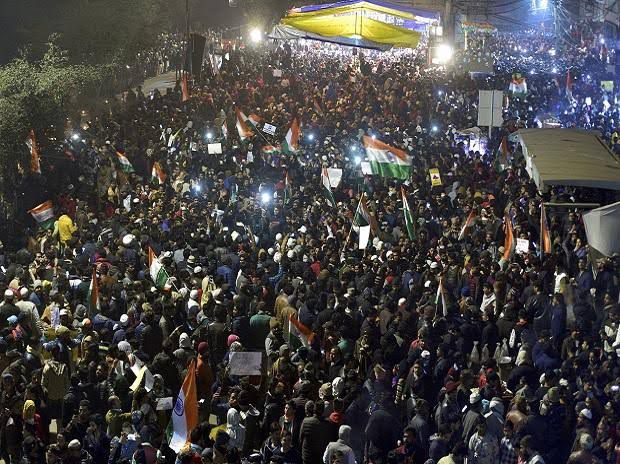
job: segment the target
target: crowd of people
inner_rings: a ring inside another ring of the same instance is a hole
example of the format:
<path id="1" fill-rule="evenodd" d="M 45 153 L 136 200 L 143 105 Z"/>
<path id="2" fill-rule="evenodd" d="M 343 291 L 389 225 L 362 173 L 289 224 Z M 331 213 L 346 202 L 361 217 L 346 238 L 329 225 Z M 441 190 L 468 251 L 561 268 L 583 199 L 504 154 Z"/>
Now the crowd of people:
<path id="1" fill-rule="evenodd" d="M 528 96 L 510 99 L 504 128 L 496 130 L 485 151 L 475 151 L 458 139 L 458 131 L 475 125 L 478 88 L 508 88 L 512 72 L 499 63 L 494 77 L 474 78 L 453 68 L 428 67 L 422 52 L 360 52 L 334 46 L 269 44 L 230 53 L 203 86 L 194 86 L 188 99 L 181 82 L 166 92 L 131 91 L 94 119 L 74 161 L 55 173 L 66 185 L 53 199 L 55 227 L 26 229 L 20 247 L 0 250 L 2 304 L 0 308 L 0 455 L 6 463 L 115 463 L 412 464 L 620 463 L 619 258 L 591 259 L 580 209 L 548 209 L 551 253 L 541 253 L 540 202 L 577 202 L 598 193 L 564 186 L 539 193 L 527 174 L 519 147 L 511 143 L 507 165 L 498 170 L 494 152 L 501 140 L 518 127 L 536 127 L 542 113 L 555 115 L 563 125 L 598 129 L 617 153 L 619 109 L 614 92 L 601 91 L 597 74 L 584 75 L 567 57 L 556 73 L 574 70 L 570 99 L 554 73 L 527 73 Z M 361 174 L 362 135 L 373 136 L 412 155 L 412 170 L 406 181 Z M 182 414 L 184 403 L 177 397 L 188 374 L 196 376 L 197 425 L 187 432 L 187 444 L 176 453 L 169 447 L 171 417 Z M 360 249 L 352 221 L 363 193 L 377 226 L 366 249 Z M 278 128 L 273 136 L 256 128 L 242 141 L 235 130 L 236 108 Z M 504 260 L 504 220 L 506 213 L 529 248 Z M 230 362 L 241 352 L 261 353 L 260 375 L 237 375 Z M 343 169 L 333 206 L 324 195 L 320 175 L 324 167 Z M 292 154 L 279 148 L 294 117 L 301 123 L 300 147 Z M 510 39 L 486 42 L 499 58 L 512 55 Z M 411 207 L 415 223 L 412 234 L 405 226 L 401 187 Z M 431 186 L 428 168 L 438 168 L 444 185 Z M 153 260 L 162 264 L 165 279 L 153 273 Z M 220 142 L 223 153 L 209 153 L 209 144 Z M 598 59 L 589 49 L 574 60 Z"/>

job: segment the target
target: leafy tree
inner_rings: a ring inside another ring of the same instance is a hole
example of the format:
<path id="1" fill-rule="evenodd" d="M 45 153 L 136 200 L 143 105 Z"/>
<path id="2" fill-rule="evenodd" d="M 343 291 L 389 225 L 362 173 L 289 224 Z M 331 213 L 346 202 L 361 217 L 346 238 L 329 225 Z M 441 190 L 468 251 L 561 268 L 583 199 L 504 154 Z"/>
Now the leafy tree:
<path id="1" fill-rule="evenodd" d="M 97 96 L 100 92 L 103 83 L 113 78 L 117 70 L 117 64 L 101 65 L 70 64 L 67 52 L 58 45 L 59 36 L 51 35 L 47 44 L 47 50 L 41 59 L 37 61 L 31 59 L 27 56 L 21 56 L 0 69 L 0 194 L 4 200 L 11 200 L 6 195 L 14 190 L 20 171 L 27 175 L 29 170 L 29 153 L 24 143 L 31 129 L 35 131 L 43 160 L 58 151 L 59 144 L 64 138 L 65 121 L 70 112 L 83 102 Z"/>

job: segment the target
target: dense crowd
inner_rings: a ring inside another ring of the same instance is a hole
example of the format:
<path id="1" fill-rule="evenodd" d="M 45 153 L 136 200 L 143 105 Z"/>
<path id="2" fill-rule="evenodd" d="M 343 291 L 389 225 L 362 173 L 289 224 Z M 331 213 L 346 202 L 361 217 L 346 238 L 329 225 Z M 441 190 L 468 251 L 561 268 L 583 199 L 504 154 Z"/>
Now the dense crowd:
<path id="1" fill-rule="evenodd" d="M 617 153 L 619 110 L 614 93 L 599 90 L 599 76 L 579 73 L 582 56 L 566 58 L 557 73 L 573 68 L 574 82 L 570 99 L 553 73 L 527 74 L 529 95 L 509 100 L 505 127 L 495 132 L 485 151 L 475 151 L 458 138 L 458 131 L 475 125 L 478 88 L 507 88 L 513 71 L 502 68 L 501 57 L 513 55 L 509 38 L 485 43 L 501 60 L 495 77 L 473 78 L 456 70 L 427 67 L 423 52 L 372 53 L 322 45 L 264 46 L 229 53 L 218 70 L 184 102 L 181 82 L 167 92 L 128 91 L 91 125 L 84 144 L 75 141 L 76 160 L 55 173 L 66 187 L 54 197 L 55 227 L 26 230 L 21 248 L 1 250 L 0 361 L 0 456 L 8 463 L 179 463 L 348 464 L 357 463 L 513 464 L 620 463 L 619 257 L 591 260 L 580 210 L 548 208 L 551 253 L 540 253 L 540 202 L 576 202 L 598 196 L 596 192 L 559 186 L 541 195 L 528 177 L 519 148 L 510 142 L 509 164 L 498 170 L 494 154 L 500 140 L 518 127 L 536 127 L 542 113 L 555 115 L 564 125 L 599 129 Z M 365 133 L 406 151 L 414 157 L 411 175 L 405 182 L 361 174 Z M 177 453 L 168 446 L 171 417 L 184 409 L 177 397 L 188 374 L 195 375 L 198 425 L 188 432 L 188 444 Z M 360 251 L 352 220 L 362 193 L 377 224 L 368 246 Z M 244 142 L 237 137 L 235 107 L 277 127 L 273 136 L 258 130 Z M 528 249 L 504 260 L 504 213 L 512 219 L 516 236 L 528 240 Z M 343 169 L 332 207 L 323 193 L 320 177 L 323 167 Z M 294 116 L 302 123 L 302 137 L 296 154 L 277 150 Z M 261 375 L 236 375 L 239 352 L 261 353 Z M 413 211 L 416 232 L 408 234 L 402 212 L 401 186 Z M 156 256 L 169 278 L 161 282 L 148 265 Z M 432 187 L 428 168 L 439 168 L 444 185 Z M 208 153 L 208 143 L 222 142 L 223 154 Z M 119 164 L 119 152 L 134 168 Z"/>

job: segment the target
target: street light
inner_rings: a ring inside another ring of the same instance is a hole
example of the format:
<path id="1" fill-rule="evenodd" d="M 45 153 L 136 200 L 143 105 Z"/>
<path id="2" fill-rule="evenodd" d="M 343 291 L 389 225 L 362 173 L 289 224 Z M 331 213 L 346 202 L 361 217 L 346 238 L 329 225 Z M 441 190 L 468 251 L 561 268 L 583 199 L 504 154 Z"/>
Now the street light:
<path id="1" fill-rule="evenodd" d="M 445 64 L 449 62 L 453 55 L 453 49 L 450 45 L 446 43 L 442 43 L 436 47 L 434 60 L 434 63 L 439 64 Z"/>
<path id="2" fill-rule="evenodd" d="M 257 28 L 253 28 L 250 32 L 250 37 L 251 41 L 255 43 L 259 43 L 262 39 L 262 32 L 261 30 Z"/>

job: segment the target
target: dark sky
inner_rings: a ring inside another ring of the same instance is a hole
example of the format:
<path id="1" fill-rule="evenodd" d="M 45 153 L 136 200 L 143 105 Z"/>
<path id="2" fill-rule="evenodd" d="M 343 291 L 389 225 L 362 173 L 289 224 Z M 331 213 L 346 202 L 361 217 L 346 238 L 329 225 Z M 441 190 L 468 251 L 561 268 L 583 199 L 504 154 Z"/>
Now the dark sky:
<path id="1" fill-rule="evenodd" d="M 72 4 L 91 5 L 97 5 L 98 1 L 106 1 L 113 4 L 117 1 L 121 4 L 128 0 L 0 0 L 0 66 L 16 56 L 20 48 L 27 44 L 31 44 L 35 53 L 41 50 L 49 34 L 53 32 L 70 33 L 74 27 L 73 18 L 69 19 L 63 11 L 73 11 Z M 197 30 L 209 27 L 238 25 L 244 22 L 241 8 L 230 8 L 227 0 L 190 0 L 192 15 L 192 23 Z M 182 32 L 184 29 L 184 17 L 185 0 L 168 0 L 165 4 L 173 22 Z"/>

